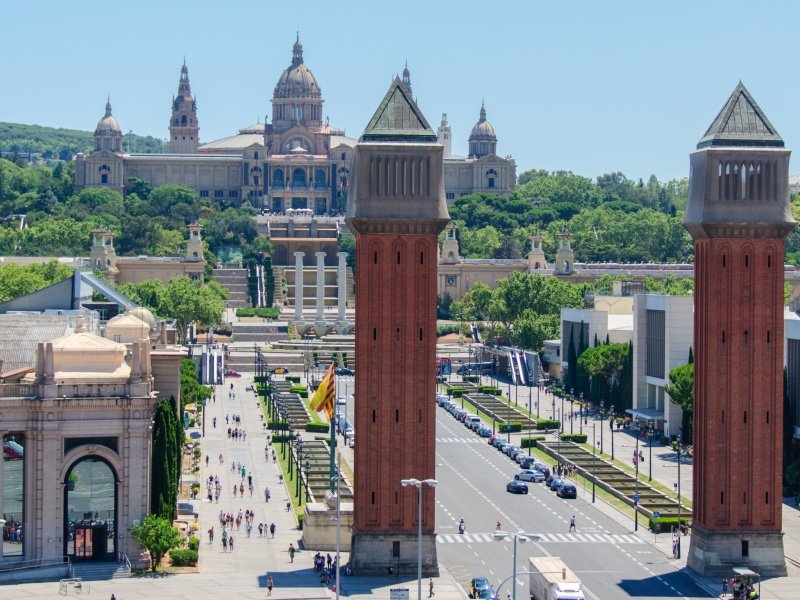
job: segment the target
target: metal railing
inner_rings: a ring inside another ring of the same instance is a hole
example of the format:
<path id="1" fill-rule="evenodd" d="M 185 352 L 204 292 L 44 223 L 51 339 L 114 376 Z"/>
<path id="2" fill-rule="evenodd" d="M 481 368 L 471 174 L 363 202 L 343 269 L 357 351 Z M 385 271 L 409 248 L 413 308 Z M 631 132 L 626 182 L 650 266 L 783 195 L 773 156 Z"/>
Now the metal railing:
<path id="1" fill-rule="evenodd" d="M 130 561 L 125 553 L 121 553 L 119 563 L 120 563 L 120 567 L 126 569 L 129 574 L 132 570 L 132 567 Z"/>
<path id="2" fill-rule="evenodd" d="M 4 383 L 0 385 L 0 398 L 34 398 L 36 397 L 34 384 Z"/>
<path id="3" fill-rule="evenodd" d="M 0 563 L 0 572 L 8 572 L 52 566 L 60 565 L 66 563 L 68 567 L 68 571 L 71 576 L 72 572 L 72 565 L 69 556 L 64 556 L 8 562 Z"/>

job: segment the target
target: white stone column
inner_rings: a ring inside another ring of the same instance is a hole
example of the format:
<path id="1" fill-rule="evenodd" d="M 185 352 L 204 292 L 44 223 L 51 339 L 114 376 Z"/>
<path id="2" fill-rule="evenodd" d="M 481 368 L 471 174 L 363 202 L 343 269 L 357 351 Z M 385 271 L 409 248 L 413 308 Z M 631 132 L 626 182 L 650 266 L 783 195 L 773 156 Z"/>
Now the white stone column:
<path id="1" fill-rule="evenodd" d="M 338 265 L 337 283 L 338 285 L 338 313 L 337 317 L 339 322 L 345 321 L 345 314 L 347 299 L 346 272 L 346 262 L 347 252 L 338 252 L 337 255 L 339 260 Z"/>
<path id="2" fill-rule="evenodd" d="M 302 321 L 303 315 L 303 264 L 304 252 L 300 251 L 294 252 L 295 260 L 295 321 Z"/>
<path id="3" fill-rule="evenodd" d="M 316 321 L 320 322 L 324 321 L 324 282 L 325 284 L 324 261 L 326 256 L 326 252 L 316 252 L 315 255 L 317 259 L 316 282 Z"/>

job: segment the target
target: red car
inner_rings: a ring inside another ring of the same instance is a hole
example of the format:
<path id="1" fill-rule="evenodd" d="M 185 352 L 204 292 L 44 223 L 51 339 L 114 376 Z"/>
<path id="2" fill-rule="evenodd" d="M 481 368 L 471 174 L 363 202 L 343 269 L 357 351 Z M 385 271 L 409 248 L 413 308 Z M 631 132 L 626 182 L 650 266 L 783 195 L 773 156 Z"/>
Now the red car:
<path id="1" fill-rule="evenodd" d="M 5 459 L 10 460 L 16 460 L 24 458 L 24 451 L 22 446 L 16 442 L 10 440 L 3 443 L 3 452 Z"/>
<path id="2" fill-rule="evenodd" d="M 232 377 L 236 378 L 241 377 L 241 374 L 235 371 L 229 369 L 225 371 L 225 376 L 228 377 Z"/>
<path id="3" fill-rule="evenodd" d="M 488 443 L 489 445 L 493 445 L 493 444 L 496 438 L 497 440 L 497 435 L 493 434 L 488 439 Z"/>

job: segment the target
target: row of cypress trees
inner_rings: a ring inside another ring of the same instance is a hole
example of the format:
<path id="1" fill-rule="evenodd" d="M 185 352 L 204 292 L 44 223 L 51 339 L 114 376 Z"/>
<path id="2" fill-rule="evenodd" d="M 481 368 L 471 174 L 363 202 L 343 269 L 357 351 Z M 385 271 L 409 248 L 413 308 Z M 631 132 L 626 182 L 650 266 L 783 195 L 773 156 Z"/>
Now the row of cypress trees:
<path id="1" fill-rule="evenodd" d="M 181 470 L 182 451 L 184 440 L 184 429 L 182 420 L 179 418 L 175 398 L 170 396 L 170 400 L 160 399 L 155 406 L 153 430 L 150 512 L 170 521 L 174 519 L 176 509 Z"/>

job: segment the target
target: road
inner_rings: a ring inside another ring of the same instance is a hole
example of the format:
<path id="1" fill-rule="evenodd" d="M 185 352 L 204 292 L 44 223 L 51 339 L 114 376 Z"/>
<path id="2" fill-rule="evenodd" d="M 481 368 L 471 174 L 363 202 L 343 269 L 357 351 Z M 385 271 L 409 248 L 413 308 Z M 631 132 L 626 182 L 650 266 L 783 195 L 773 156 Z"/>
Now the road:
<path id="1" fill-rule="evenodd" d="M 587 599 L 625 598 L 705 598 L 709 597 L 688 576 L 677 571 L 663 554 L 633 534 L 631 530 L 595 509 L 579 495 L 577 500 L 562 500 L 542 484 L 529 483 L 530 493 L 524 496 L 505 493 L 505 485 L 519 469 L 516 464 L 462 425 L 443 409 L 439 408 L 437 422 L 437 511 L 438 559 L 466 589 L 472 576 L 484 575 L 496 586 L 512 572 L 512 541 L 498 542 L 491 537 L 498 520 L 504 530 L 512 532 L 523 531 L 540 536 L 540 542 L 517 544 L 517 572 L 527 570 L 527 557 L 535 555 L 559 556 L 584 581 Z M 518 575 L 517 598 L 528 598 L 527 575 Z M 466 520 L 467 532 L 463 537 L 456 532 L 460 517 Z M 577 532 L 568 532 L 571 515 L 576 517 Z M 510 580 L 500 591 L 502 598 L 510 588 Z"/>

